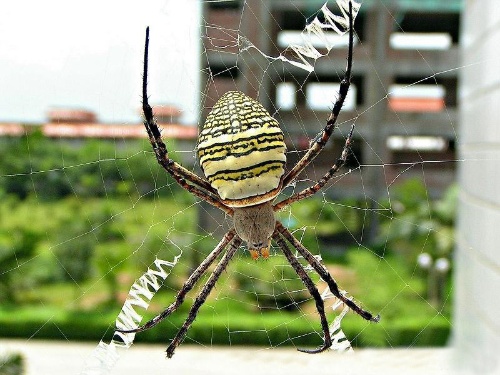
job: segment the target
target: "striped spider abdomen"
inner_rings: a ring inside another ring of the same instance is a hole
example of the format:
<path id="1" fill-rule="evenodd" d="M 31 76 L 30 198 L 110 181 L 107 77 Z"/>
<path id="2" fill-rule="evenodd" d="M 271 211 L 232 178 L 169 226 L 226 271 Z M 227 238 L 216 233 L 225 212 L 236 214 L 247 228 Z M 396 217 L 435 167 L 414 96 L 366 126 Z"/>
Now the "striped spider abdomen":
<path id="1" fill-rule="evenodd" d="M 217 191 L 224 204 L 230 207 L 243 207 L 255 205 L 269 201 L 276 197 L 280 193 L 286 160 L 286 148 L 282 132 L 278 123 L 261 104 L 241 92 L 231 91 L 224 94 L 216 103 L 208 115 L 198 139 L 197 150 L 201 167 L 208 181 Z"/>

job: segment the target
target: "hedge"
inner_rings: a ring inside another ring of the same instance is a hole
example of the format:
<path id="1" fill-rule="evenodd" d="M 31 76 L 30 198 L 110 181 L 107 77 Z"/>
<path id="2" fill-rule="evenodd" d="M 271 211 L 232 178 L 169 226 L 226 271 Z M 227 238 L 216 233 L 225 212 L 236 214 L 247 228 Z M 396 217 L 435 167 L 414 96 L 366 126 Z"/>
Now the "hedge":
<path id="1" fill-rule="evenodd" d="M 241 313 L 216 315 L 202 310 L 190 329 L 186 341 L 207 345 L 231 345 L 286 346 L 290 345 L 303 346 L 316 346 L 321 344 L 319 319 L 313 320 L 318 316 L 296 318 L 291 313 L 279 311 L 268 312 L 259 315 L 257 320 L 253 315 Z M 111 339 L 116 312 L 99 313 L 77 312 L 59 313 L 34 307 L 32 311 L 15 313 L 0 309 L 0 337 L 66 340 L 95 341 Z M 382 320 L 379 324 L 368 323 L 356 316 L 348 316 L 342 323 L 342 329 L 355 347 L 387 347 L 440 346 L 445 345 L 450 334 L 450 322 L 442 316 L 437 316 L 432 320 L 402 319 L 387 321 Z M 156 327 L 136 335 L 136 342 L 167 343 L 176 333 L 186 316 L 185 312 L 174 315 Z"/>

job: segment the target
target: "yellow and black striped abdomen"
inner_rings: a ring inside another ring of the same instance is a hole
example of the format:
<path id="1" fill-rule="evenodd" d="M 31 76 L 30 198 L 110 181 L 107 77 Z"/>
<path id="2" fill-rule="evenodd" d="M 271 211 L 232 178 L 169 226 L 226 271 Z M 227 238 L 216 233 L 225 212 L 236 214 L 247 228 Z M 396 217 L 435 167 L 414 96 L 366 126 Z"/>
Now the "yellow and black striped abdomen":
<path id="1" fill-rule="evenodd" d="M 277 121 L 272 117 L 261 104 L 240 92 L 231 91 L 223 95 L 217 102 L 208 115 L 198 139 L 197 150 L 200 164 L 206 177 L 210 183 L 218 192 L 225 204 L 232 207 L 242 207 L 262 203 L 272 199 L 279 193 L 286 160 L 286 149 L 282 132 Z"/>

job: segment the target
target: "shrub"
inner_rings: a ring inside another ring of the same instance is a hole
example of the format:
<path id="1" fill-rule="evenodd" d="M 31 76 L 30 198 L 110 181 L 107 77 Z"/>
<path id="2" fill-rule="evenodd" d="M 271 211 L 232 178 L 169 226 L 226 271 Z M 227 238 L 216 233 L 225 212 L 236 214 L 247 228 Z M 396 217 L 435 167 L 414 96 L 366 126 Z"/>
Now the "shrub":
<path id="1" fill-rule="evenodd" d="M 0 357 L 0 375 L 21 375 L 25 373 L 25 360 L 21 353 L 9 353 Z"/>
<path id="2" fill-rule="evenodd" d="M 270 259 L 255 262 L 249 258 L 238 260 L 234 277 L 237 283 L 237 288 L 239 293 L 243 292 L 247 293 L 247 297 L 261 310 L 270 309 L 279 309 L 294 310 L 298 308 L 299 304 L 311 298 L 306 288 L 293 269 L 283 256 L 276 255 L 269 258 Z"/>

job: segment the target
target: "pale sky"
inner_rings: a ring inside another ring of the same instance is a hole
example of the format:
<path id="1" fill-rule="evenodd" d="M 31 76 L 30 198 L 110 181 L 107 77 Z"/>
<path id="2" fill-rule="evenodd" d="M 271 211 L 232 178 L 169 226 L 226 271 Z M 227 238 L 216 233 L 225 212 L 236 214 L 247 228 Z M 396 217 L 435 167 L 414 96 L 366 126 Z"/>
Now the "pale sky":
<path id="1" fill-rule="evenodd" d="M 96 112 L 100 121 L 113 122 L 137 123 L 141 116 L 137 113 L 141 103 L 141 82 L 145 27 L 150 25 L 150 67 L 149 92 L 151 104 L 175 104 L 183 110 L 181 122 L 195 124 L 199 111 L 201 44 L 200 36 L 201 6 L 198 0 L 150 0 L 146 1 L 116 0 L 90 0 L 84 1 L 50 0 L 18 0 L 14 1 L 2 1 L 0 5 L 0 121 L 45 122 L 47 109 L 65 107 L 88 109 Z"/>

